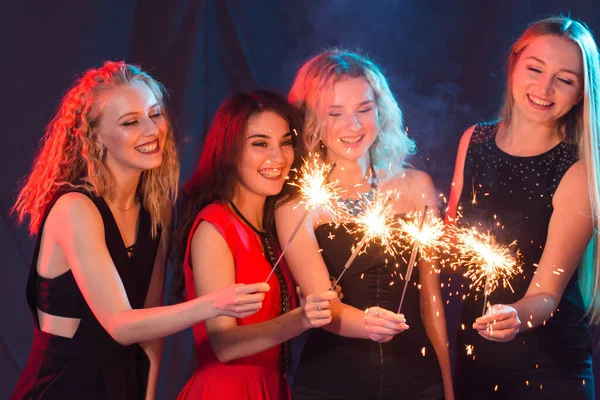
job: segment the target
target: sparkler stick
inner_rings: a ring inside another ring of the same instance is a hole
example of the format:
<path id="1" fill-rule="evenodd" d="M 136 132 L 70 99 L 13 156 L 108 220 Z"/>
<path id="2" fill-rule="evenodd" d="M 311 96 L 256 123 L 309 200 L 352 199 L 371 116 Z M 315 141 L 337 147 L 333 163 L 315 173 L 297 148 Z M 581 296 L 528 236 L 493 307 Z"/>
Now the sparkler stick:
<path id="1" fill-rule="evenodd" d="M 417 238 L 415 238 L 412 250 L 405 277 L 405 282 L 402 293 L 398 309 L 398 314 L 400 313 L 401 309 L 405 296 L 408 285 L 413 271 L 416 258 L 420 244 L 420 240 Z M 426 205 L 422 214 L 419 229 L 419 231 L 422 231 L 427 215 L 428 206 Z"/>
<path id="2" fill-rule="evenodd" d="M 490 271 L 488 270 L 486 274 L 486 277 L 484 289 L 484 300 L 483 305 L 482 316 L 484 316 L 486 312 L 487 299 L 490 287 Z M 490 236 L 490 245 L 492 248 L 496 246 L 496 240 L 494 236 Z"/>
<path id="3" fill-rule="evenodd" d="M 267 282 L 278 266 L 293 239 L 296 235 L 311 210 L 319 206 L 327 206 L 331 210 L 330 201 L 337 196 L 337 189 L 335 183 L 327 183 L 337 163 L 332 163 L 324 175 L 325 166 L 318 163 L 317 157 L 315 157 L 312 164 L 307 160 L 300 171 L 301 176 L 298 183 L 292 183 L 300 188 L 300 192 L 303 198 L 302 202 L 305 206 L 305 211 L 298 222 L 275 264 L 272 268 L 265 281 Z"/>
<path id="4" fill-rule="evenodd" d="M 300 228 L 308 215 L 310 211 L 311 210 L 306 210 L 299 221 L 298 222 L 293 231 L 292 234 L 286 244 L 282 250 L 282 251 L 276 262 L 265 280 L 265 282 L 269 282 L 268 281 L 275 270 L 278 266 L 284 255 L 287 249 Z"/>
<path id="5" fill-rule="evenodd" d="M 330 290 L 334 290 L 338 283 L 341 279 L 344 274 L 353 262 L 366 243 L 368 238 L 367 239 L 367 235 L 364 235 L 360 242 L 357 244 L 349 259 L 347 261 L 344 266 L 344 269 L 340 274 L 333 284 Z"/>
<path id="6" fill-rule="evenodd" d="M 484 316 L 486 311 L 487 297 L 488 297 L 489 287 L 490 274 L 489 272 L 486 274 L 486 278 L 484 290 L 484 300 L 483 305 L 482 316 Z"/>

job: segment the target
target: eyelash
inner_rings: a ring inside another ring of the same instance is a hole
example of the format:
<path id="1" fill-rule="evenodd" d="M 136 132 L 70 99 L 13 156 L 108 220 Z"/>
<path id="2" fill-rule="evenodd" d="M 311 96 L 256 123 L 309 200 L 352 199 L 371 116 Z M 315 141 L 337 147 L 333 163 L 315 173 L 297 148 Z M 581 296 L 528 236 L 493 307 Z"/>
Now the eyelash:
<path id="1" fill-rule="evenodd" d="M 134 121 L 129 121 L 122 124 L 122 126 L 132 126 L 138 123 L 140 121 L 136 120 L 132 120 Z M 152 119 L 162 117 L 162 116 L 161 112 L 156 112 L 156 113 L 149 116 Z"/>
<path id="2" fill-rule="evenodd" d="M 359 113 L 365 113 L 370 112 L 373 108 L 371 107 L 370 107 L 356 111 Z M 342 115 L 342 113 L 329 113 L 329 116 L 334 117 L 338 117 Z"/>
<path id="3" fill-rule="evenodd" d="M 567 85 L 572 85 L 573 83 L 574 82 L 566 79 L 560 78 L 558 78 L 558 80 Z"/>
<path id="4" fill-rule="evenodd" d="M 255 142 L 251 144 L 253 145 L 251 146 L 262 147 L 268 147 L 268 143 L 264 142 Z M 281 143 L 281 146 L 292 146 L 293 144 L 292 140 L 286 140 Z"/>
<path id="5" fill-rule="evenodd" d="M 561 78 L 557 78 L 559 81 L 567 85 L 572 85 L 573 83 L 573 81 L 567 79 Z M 536 73 L 541 73 L 542 71 L 537 68 L 531 67 L 529 67 L 528 70 L 529 70 Z"/>

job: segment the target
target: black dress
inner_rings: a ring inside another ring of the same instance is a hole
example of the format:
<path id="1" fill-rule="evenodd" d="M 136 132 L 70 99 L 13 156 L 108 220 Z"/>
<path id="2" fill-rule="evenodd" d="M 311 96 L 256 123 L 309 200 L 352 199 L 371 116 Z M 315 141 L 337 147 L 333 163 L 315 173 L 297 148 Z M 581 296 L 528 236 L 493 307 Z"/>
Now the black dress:
<path id="1" fill-rule="evenodd" d="M 433 346 L 427 336 L 420 315 L 420 298 L 417 286 L 419 276 L 416 267 L 404 300 L 402 311 L 410 328 L 395 337 L 389 342 L 380 344 L 368 339 L 345 338 L 320 329 L 311 330 L 300 360 L 292 391 L 294 399 L 443 399 L 443 387 L 440 368 Z M 340 281 L 344 297 L 342 302 L 363 310 L 376 305 L 395 312 L 398 308 L 404 281 L 398 277 L 398 273 L 405 275 L 406 264 L 399 255 L 396 260 L 385 254 L 379 246 L 371 246 L 366 253 L 359 255 Z M 348 233 L 343 226 L 320 225 L 315 233 L 330 275 L 335 278 L 339 275 L 351 253 L 352 243 L 356 244 L 360 238 Z"/>
<path id="2" fill-rule="evenodd" d="M 457 399 L 592 399 L 594 395 L 591 334 L 578 284 L 578 272 L 575 271 L 565 290 L 555 313 L 545 324 L 518 334 L 512 341 L 504 343 L 488 341 L 471 328 L 474 320 L 482 315 L 483 297 L 472 292 L 464 301 L 462 320 L 465 328 L 458 331 L 457 350 L 456 389 Z M 523 258 L 523 272 L 511 281 L 514 293 L 500 285 L 488 298 L 490 304 L 510 304 L 523 298 L 541 257 L 546 240 L 549 222 L 553 210 L 552 198 L 564 174 L 577 160 L 577 146 L 563 142 L 541 155 L 529 157 L 514 157 L 499 149 L 495 140 L 499 124 L 487 123 L 475 127 L 468 149 L 465 164 L 463 189 L 460 201 L 464 217 L 461 223 L 491 228 L 499 244 L 508 244 L 516 239 Z M 465 348 L 468 344 L 474 346 L 474 354 L 468 355 Z M 520 316 L 522 323 L 526 323 L 528 316 Z M 473 195 L 477 199 L 473 205 Z M 500 220 L 500 227 L 495 223 Z"/>
<path id="3" fill-rule="evenodd" d="M 29 359 L 10 399 L 112 399 L 144 399 L 149 368 L 149 360 L 140 346 L 136 344 L 124 346 L 113 340 L 100 324 L 85 301 L 70 270 L 52 280 L 37 275 L 37 263 L 42 235 L 40 231 L 31 265 L 27 288 L 27 301 L 34 320 L 34 338 Z M 136 241 L 130 258 L 116 223 L 108 206 L 104 201 L 83 190 L 67 189 L 57 194 L 47 208 L 42 227 L 49 211 L 60 196 L 69 191 L 78 191 L 88 196 L 96 205 L 103 219 L 107 247 L 125 288 L 132 308 L 143 308 L 152 273 L 159 240 L 150 236 L 151 221 L 148 212 L 141 207 Z M 53 315 L 82 319 L 73 338 L 60 337 L 40 330 L 36 308 Z"/>

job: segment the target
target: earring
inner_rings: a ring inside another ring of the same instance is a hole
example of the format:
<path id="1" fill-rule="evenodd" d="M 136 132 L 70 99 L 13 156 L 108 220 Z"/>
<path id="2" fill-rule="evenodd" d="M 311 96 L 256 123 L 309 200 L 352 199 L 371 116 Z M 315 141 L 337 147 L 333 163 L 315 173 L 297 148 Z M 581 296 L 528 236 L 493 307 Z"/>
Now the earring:
<path id="1" fill-rule="evenodd" d="M 99 156 L 100 160 L 102 160 L 104 156 L 105 146 L 101 144 L 100 146 L 101 146 L 99 150 Z"/>

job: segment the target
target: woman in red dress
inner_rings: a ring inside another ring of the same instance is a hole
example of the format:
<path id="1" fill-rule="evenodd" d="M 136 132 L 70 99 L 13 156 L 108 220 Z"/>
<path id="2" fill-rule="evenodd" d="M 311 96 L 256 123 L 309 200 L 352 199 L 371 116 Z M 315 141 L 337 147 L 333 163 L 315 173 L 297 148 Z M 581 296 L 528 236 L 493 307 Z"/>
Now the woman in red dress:
<path id="1" fill-rule="evenodd" d="M 293 134 L 301 125 L 295 110 L 281 97 L 264 90 L 247 94 L 236 94 L 221 104 L 206 138 L 202 156 L 196 171 L 184 189 L 181 201 L 180 226 L 177 232 L 176 249 L 178 260 L 175 280 L 176 292 L 189 300 L 233 283 L 253 283 L 265 280 L 280 254 L 275 237 L 273 212 L 275 196 L 281 191 L 294 157 Z M 268 281 L 271 290 L 266 293 L 261 310 L 249 318 L 216 317 L 193 327 L 198 368 L 179 395 L 179 399 L 291 399 L 286 377 L 290 359 L 289 340 L 310 328 L 323 326 L 332 320 L 328 302 L 336 297 L 336 292 L 315 293 L 309 296 L 297 308 L 293 281 L 285 263 L 281 262 Z"/>

